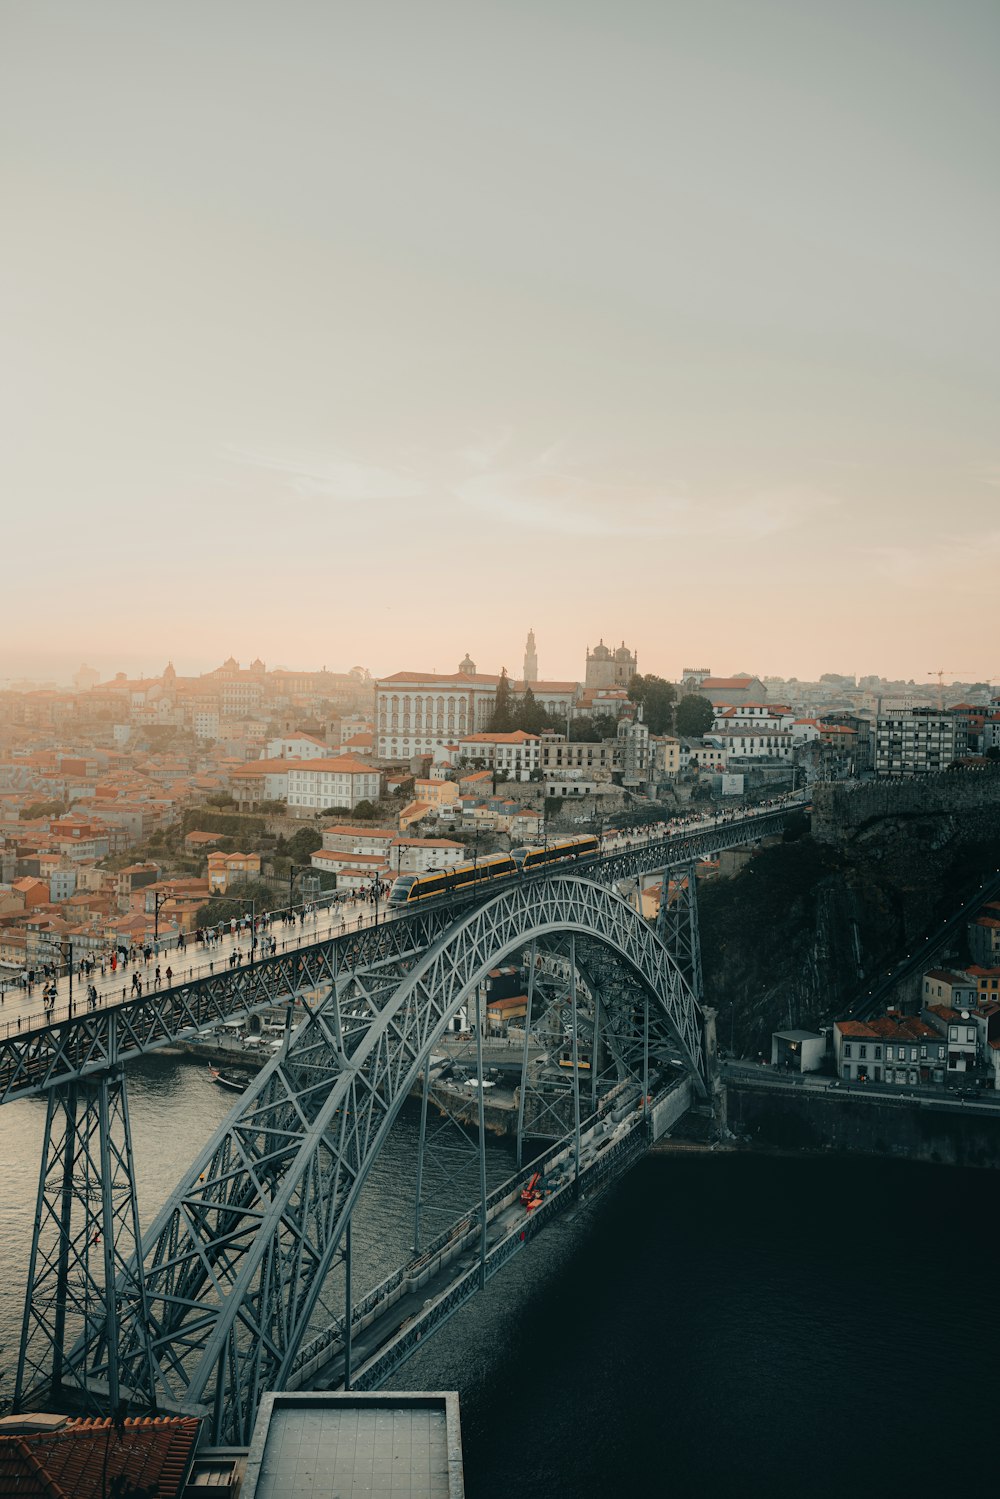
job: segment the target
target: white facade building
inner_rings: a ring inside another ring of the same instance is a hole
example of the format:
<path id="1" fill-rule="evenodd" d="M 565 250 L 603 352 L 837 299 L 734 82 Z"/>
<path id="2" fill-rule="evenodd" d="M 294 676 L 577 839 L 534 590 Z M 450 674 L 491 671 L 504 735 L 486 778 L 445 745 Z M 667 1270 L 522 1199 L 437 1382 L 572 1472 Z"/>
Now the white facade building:
<path id="1" fill-rule="evenodd" d="M 401 837 L 395 840 L 390 850 L 390 866 L 394 872 L 412 872 L 421 873 L 431 870 L 449 869 L 467 860 L 466 848 L 462 843 L 447 839 Z"/>
<path id="2" fill-rule="evenodd" d="M 470 762 L 480 761 L 499 772 L 504 772 L 509 780 L 528 781 L 532 773 L 541 767 L 541 749 L 539 736 L 519 731 L 508 733 L 483 733 L 461 738 L 459 749 L 461 758 Z"/>
<path id="3" fill-rule="evenodd" d="M 424 754 L 433 754 L 469 735 L 485 731 L 495 705 L 499 677 L 468 670 L 449 675 L 403 671 L 376 682 L 375 748 L 378 759 L 405 760 Z M 535 682 L 529 684 L 537 702 L 548 712 L 563 714 L 571 713 L 579 691 L 577 683 Z M 511 679 L 510 688 L 515 697 L 522 694 L 525 684 Z"/>
<path id="4" fill-rule="evenodd" d="M 329 753 L 328 747 L 321 741 L 305 733 L 294 733 L 282 737 L 269 740 L 261 754 L 261 759 L 302 759 L 313 760 L 327 757 Z"/>
<path id="5" fill-rule="evenodd" d="M 381 777 L 379 769 L 347 756 L 288 762 L 288 783 L 287 804 L 290 812 L 299 815 L 307 815 L 327 807 L 345 807 L 352 809 L 362 800 L 377 801 L 380 795 Z"/>

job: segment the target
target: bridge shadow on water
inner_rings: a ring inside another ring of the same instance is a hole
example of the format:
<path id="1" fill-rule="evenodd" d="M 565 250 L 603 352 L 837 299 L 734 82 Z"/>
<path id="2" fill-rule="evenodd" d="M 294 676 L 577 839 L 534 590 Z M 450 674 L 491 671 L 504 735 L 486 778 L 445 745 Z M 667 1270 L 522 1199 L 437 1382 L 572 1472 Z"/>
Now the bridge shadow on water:
<path id="1" fill-rule="evenodd" d="M 990 1243 L 996 1226 L 993 1184 L 988 1174 L 882 1161 L 650 1155 L 598 1200 L 555 1224 L 396 1377 L 400 1388 L 461 1388 L 467 1489 L 470 1498 L 659 1495 L 760 1499 L 906 1494 L 917 1499 L 954 1491 L 957 1453 L 944 1422 L 927 1418 L 970 1391 L 988 1407 L 998 1391 L 987 1298 L 954 1297 L 955 1222 L 967 1222 Z M 971 1477 L 990 1461 L 985 1450 L 965 1452 Z"/>

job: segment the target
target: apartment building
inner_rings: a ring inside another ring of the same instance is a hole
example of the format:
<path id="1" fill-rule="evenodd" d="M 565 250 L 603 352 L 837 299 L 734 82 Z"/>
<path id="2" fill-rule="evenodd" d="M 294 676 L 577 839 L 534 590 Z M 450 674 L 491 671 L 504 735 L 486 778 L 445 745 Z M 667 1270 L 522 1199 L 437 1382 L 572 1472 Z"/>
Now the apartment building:
<path id="1" fill-rule="evenodd" d="M 877 777 L 913 776 L 945 770 L 954 761 L 966 755 L 968 746 L 966 723 L 962 716 L 927 708 L 915 708 L 909 711 L 895 711 L 879 714 L 876 720 L 874 766 Z"/>

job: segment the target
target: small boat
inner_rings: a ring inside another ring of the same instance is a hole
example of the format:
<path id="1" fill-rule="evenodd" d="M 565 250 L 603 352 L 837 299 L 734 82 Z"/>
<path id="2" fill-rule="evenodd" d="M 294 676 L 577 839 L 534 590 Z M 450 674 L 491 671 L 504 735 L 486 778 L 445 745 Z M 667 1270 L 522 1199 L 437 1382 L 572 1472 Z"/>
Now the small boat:
<path id="1" fill-rule="evenodd" d="M 211 1080 L 224 1088 L 241 1093 L 246 1091 L 248 1082 L 226 1077 L 220 1070 L 209 1065 L 209 1072 Z"/>

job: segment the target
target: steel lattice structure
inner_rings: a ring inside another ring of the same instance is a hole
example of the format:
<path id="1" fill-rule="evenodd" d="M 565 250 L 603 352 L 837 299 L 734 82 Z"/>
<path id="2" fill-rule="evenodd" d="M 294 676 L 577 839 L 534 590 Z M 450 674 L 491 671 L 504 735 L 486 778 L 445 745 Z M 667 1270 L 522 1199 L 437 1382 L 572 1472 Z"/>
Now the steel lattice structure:
<path id="1" fill-rule="evenodd" d="M 646 1109 L 651 1060 L 682 1065 L 702 1098 L 706 1083 L 696 984 L 693 879 L 687 927 L 653 931 L 617 891 L 622 882 L 763 836 L 782 827 L 786 810 L 617 852 L 575 872 L 520 879 L 482 903 L 440 904 L 210 976 L 0 1042 L 0 1102 L 23 1093 L 47 1092 L 49 1111 L 15 1402 L 22 1408 L 43 1389 L 123 1397 L 162 1408 L 208 1411 L 215 1441 L 246 1440 L 262 1391 L 288 1379 L 332 1265 L 345 1277 L 345 1311 L 338 1327 L 351 1380 L 351 1213 L 404 1099 L 426 1075 L 432 1050 L 458 1010 L 476 995 L 477 1066 L 482 1074 L 480 999 L 486 973 L 506 957 L 557 937 L 566 942 L 593 1006 L 580 1017 L 572 984 L 573 1109 L 578 1172 L 582 1094 L 576 1060 L 580 1034 L 594 1048 L 591 1109 L 597 1100 L 599 1051 L 610 1074 L 640 1079 Z M 121 1063 L 233 1016 L 294 1000 L 306 1014 L 165 1203 L 143 1246 L 139 1241 Z M 479 1089 L 481 1283 L 487 1266 L 483 1107 Z M 95 1227 L 80 1237 L 79 1224 L 92 1219 L 95 1181 L 116 1183 Z M 82 1303 L 72 1299 L 76 1283 L 87 1287 Z"/>
<path id="2" fill-rule="evenodd" d="M 215 1440 L 244 1440 L 264 1389 L 282 1387 L 310 1321 L 327 1271 L 340 1252 L 357 1195 L 404 1099 L 418 1081 L 426 1058 L 459 1008 L 501 958 L 546 934 L 576 932 L 624 962 L 657 1012 L 701 1093 L 704 1089 L 698 1008 L 684 979 L 655 933 L 615 891 L 586 879 L 564 876 L 513 888 L 474 910 L 434 941 L 416 963 L 385 961 L 366 972 L 344 969 L 242 1100 L 160 1213 L 147 1238 L 144 1273 L 145 1307 L 124 1308 L 120 1324 L 122 1384 L 138 1390 L 151 1360 L 161 1407 L 211 1410 Z M 81 1385 L 88 1382 L 93 1349 L 82 1340 L 65 1362 Z"/>

